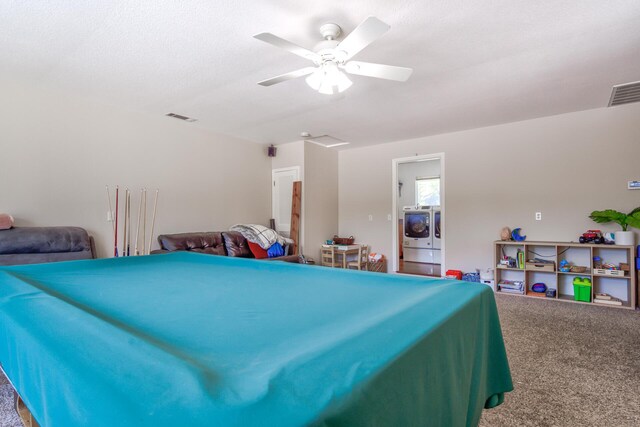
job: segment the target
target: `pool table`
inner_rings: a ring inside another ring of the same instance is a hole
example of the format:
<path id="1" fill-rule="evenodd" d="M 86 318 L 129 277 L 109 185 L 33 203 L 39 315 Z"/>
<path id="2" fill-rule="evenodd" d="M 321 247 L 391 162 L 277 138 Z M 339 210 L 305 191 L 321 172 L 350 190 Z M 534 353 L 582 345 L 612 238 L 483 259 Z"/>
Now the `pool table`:
<path id="1" fill-rule="evenodd" d="M 457 281 L 321 268 L 317 266 L 277 263 L 183 252 L 148 256 L 67 262 L 0 268 L 0 364 L 37 421 L 44 427 L 95 426 L 331 426 L 477 426 L 482 410 L 500 404 L 512 383 L 492 289 L 482 285 Z"/>

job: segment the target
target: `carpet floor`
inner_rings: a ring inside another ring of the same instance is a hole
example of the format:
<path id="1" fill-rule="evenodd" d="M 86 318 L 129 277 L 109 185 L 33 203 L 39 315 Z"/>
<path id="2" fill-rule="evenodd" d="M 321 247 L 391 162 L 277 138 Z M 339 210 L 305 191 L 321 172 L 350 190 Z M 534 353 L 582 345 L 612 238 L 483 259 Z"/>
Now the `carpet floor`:
<path id="1" fill-rule="evenodd" d="M 484 412 L 479 427 L 508 426 L 610 426 L 623 427 L 640 425 L 640 313 L 631 311 L 502 295 L 496 295 L 498 306 L 515 389 L 506 395 L 504 404 Z M 21 427 L 20 423 L 12 408 L 11 387 L 0 372 L 0 427 Z"/>
<path id="2" fill-rule="evenodd" d="M 484 412 L 479 426 L 640 426 L 640 313 L 626 310 L 502 295 L 496 295 L 515 390 L 506 395 L 504 404 Z"/>

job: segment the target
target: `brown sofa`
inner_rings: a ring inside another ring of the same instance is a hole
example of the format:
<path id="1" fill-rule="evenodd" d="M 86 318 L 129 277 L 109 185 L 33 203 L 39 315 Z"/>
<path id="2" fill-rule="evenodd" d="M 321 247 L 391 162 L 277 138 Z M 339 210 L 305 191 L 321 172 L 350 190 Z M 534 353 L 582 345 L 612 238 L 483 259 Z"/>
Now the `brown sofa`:
<path id="1" fill-rule="evenodd" d="M 84 228 L 76 227 L 15 227 L 7 230 L 0 230 L 0 266 L 42 263 L 73 260 L 90 259 L 95 258 L 95 245 L 93 239 Z"/>
<path id="2" fill-rule="evenodd" d="M 209 254 L 235 257 L 254 258 L 247 241 L 239 232 L 231 231 L 223 232 L 199 232 L 175 234 L 169 234 L 159 235 L 158 239 L 161 249 L 150 252 L 154 254 L 176 251 L 189 251 Z M 271 261 L 274 260 L 298 263 L 299 259 L 298 255 L 292 254 L 292 246 L 290 245 L 285 248 L 286 252 L 285 256 L 263 259 Z"/>

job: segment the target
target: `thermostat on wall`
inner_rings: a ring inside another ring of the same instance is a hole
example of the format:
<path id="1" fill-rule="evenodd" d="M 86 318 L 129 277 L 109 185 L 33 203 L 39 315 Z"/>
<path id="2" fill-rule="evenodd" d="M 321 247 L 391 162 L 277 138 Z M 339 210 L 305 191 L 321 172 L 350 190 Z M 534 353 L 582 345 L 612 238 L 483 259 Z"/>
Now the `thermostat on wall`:
<path id="1" fill-rule="evenodd" d="M 628 189 L 631 190 L 640 190 L 640 181 L 628 181 Z"/>

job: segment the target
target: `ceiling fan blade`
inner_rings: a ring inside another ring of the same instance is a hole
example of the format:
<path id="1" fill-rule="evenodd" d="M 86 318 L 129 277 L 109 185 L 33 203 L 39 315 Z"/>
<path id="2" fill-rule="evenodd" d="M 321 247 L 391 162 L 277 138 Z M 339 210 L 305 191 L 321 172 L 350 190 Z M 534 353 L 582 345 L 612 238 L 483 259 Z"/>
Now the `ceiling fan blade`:
<path id="1" fill-rule="evenodd" d="M 337 46 L 335 50 L 340 53 L 342 60 L 346 61 L 354 56 L 390 29 L 390 26 L 373 16 L 369 16 Z"/>
<path id="2" fill-rule="evenodd" d="M 350 61 L 343 67 L 345 71 L 352 74 L 405 82 L 411 75 L 414 69 L 409 68 L 357 61 Z"/>
<path id="3" fill-rule="evenodd" d="M 311 51 L 286 40 L 274 35 L 270 33 L 262 33 L 252 36 L 255 38 L 275 46 L 286 50 L 294 54 L 299 56 L 313 61 L 318 62 L 320 58 L 317 54 Z"/>
<path id="4" fill-rule="evenodd" d="M 314 67 L 308 67 L 291 72 L 258 82 L 259 85 L 265 86 L 269 86 L 289 80 L 304 76 L 312 73 L 317 69 Z"/>

